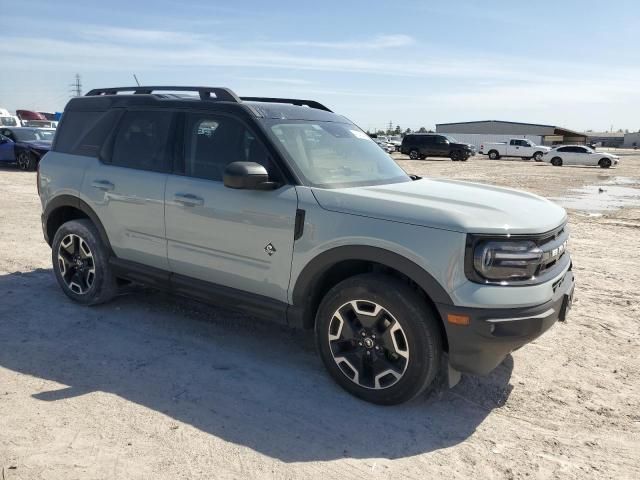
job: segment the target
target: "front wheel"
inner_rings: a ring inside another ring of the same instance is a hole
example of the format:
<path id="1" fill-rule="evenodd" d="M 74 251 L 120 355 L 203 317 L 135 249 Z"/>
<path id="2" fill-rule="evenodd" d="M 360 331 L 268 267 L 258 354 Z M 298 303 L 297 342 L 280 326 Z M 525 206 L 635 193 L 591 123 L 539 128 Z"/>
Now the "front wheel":
<path id="1" fill-rule="evenodd" d="M 461 152 L 457 151 L 453 151 L 450 153 L 450 157 L 452 161 L 460 161 L 461 159 Z"/>
<path id="2" fill-rule="evenodd" d="M 600 167 L 606 169 L 611 167 L 612 163 L 610 159 L 608 158 L 602 158 L 598 163 Z"/>
<path id="3" fill-rule="evenodd" d="M 31 171 L 35 170 L 37 161 L 34 156 L 30 153 L 26 151 L 20 151 L 17 156 L 17 161 L 18 167 L 22 170 L 27 171 Z"/>
<path id="4" fill-rule="evenodd" d="M 414 398 L 431 385 L 438 371 L 442 353 L 442 339 L 437 324 L 437 319 L 425 301 L 405 283 L 383 274 L 360 274 L 343 281 L 331 289 L 322 300 L 316 316 L 316 340 L 322 360 L 334 380 L 344 389 L 363 400 L 382 405 L 398 404 Z"/>
<path id="5" fill-rule="evenodd" d="M 533 155 L 533 159 L 537 162 L 541 162 L 542 161 L 543 153 L 541 152 L 537 152 Z"/>
<path id="6" fill-rule="evenodd" d="M 101 240 L 96 228 L 89 219 L 77 219 L 65 223 L 56 231 L 52 244 L 52 256 L 53 268 L 57 281 L 66 295 L 76 302 L 87 305 L 93 305 L 106 302 L 115 296 L 117 292 L 117 283 L 110 266 L 108 250 Z"/>

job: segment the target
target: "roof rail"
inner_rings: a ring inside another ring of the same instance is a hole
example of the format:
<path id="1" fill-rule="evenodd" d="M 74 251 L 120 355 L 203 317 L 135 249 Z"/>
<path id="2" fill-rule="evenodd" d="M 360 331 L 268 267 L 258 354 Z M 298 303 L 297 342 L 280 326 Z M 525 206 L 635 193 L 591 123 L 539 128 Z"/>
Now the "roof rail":
<path id="1" fill-rule="evenodd" d="M 329 108 L 320 103 L 316 101 L 311 100 L 293 99 L 282 98 L 260 97 L 241 97 L 240 100 L 245 101 L 251 101 L 273 103 L 284 103 L 291 104 L 299 106 L 306 106 L 311 108 L 318 109 L 334 113 Z"/>
<path id="2" fill-rule="evenodd" d="M 205 100 L 214 99 L 220 101 L 226 101 L 240 103 L 240 98 L 234 92 L 227 88 L 211 87 L 160 86 L 137 86 L 133 87 L 125 87 L 103 88 L 94 89 L 88 92 L 85 96 L 93 96 L 114 95 L 120 92 L 132 92 L 135 94 L 151 94 L 156 91 L 194 91 L 199 93 L 200 99 Z M 215 97 L 210 96 L 213 93 Z"/>

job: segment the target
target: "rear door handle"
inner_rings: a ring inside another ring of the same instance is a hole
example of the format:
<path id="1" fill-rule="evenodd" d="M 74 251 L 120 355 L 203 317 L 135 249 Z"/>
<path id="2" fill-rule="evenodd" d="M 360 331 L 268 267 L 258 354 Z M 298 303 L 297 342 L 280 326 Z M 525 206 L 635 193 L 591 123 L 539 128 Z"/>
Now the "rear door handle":
<path id="1" fill-rule="evenodd" d="M 92 183 L 92 187 L 105 191 L 110 191 L 114 190 L 115 186 L 112 182 L 105 180 L 94 180 Z"/>
<path id="2" fill-rule="evenodd" d="M 188 193 L 184 194 L 180 193 L 176 193 L 174 196 L 174 201 L 184 206 L 200 206 L 204 205 L 204 199 L 198 196 Z"/>

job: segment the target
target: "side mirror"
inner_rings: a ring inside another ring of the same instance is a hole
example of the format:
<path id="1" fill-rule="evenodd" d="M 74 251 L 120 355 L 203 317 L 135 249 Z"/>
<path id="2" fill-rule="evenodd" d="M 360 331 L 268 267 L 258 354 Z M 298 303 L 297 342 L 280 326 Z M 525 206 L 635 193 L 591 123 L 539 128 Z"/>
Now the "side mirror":
<path id="1" fill-rule="evenodd" d="M 266 168 L 258 163 L 250 162 L 232 162 L 226 166 L 223 177 L 224 185 L 229 188 L 237 189 L 256 190 L 273 190 L 280 186 L 278 183 L 269 181 L 269 177 Z"/>
<path id="2" fill-rule="evenodd" d="M 9 138 L 4 136 L 0 136 L 0 144 L 2 144 L 11 143 L 13 141 Z"/>

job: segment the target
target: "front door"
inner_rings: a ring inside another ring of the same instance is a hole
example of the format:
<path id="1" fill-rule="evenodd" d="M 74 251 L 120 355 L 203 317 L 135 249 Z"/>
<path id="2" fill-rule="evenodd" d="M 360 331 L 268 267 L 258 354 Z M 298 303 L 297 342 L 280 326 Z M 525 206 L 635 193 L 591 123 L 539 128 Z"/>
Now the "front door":
<path id="1" fill-rule="evenodd" d="M 15 161 L 15 155 L 14 142 L 9 138 L 5 136 L 0 131 L 0 162 L 11 162 Z"/>
<path id="2" fill-rule="evenodd" d="M 444 137 L 440 136 L 432 136 L 432 142 L 431 147 L 433 156 L 444 157 L 448 157 L 450 152 L 449 151 L 449 144 L 448 140 Z"/>
<path id="3" fill-rule="evenodd" d="M 168 243 L 168 255 L 171 271 L 181 275 L 241 290 L 286 302 L 292 257 L 297 196 L 294 186 L 288 185 L 270 191 L 238 190 L 225 187 L 223 183 L 223 173 L 227 164 L 236 161 L 248 161 L 264 164 L 273 180 L 278 180 L 279 173 L 262 144 L 243 123 L 233 117 L 207 113 L 191 113 L 186 116 L 184 131 L 184 175 L 169 175 L 166 188 L 166 232 Z"/>
<path id="4" fill-rule="evenodd" d="M 117 131 L 112 153 L 105 164 L 95 158 L 85 172 L 82 190 L 83 199 L 89 203 L 100 219 L 108 235 L 114 252 L 119 258 L 166 270 L 168 266 L 164 219 L 164 195 L 168 167 L 171 163 L 169 140 L 174 114 L 166 111 L 129 111 L 124 114 Z"/>

